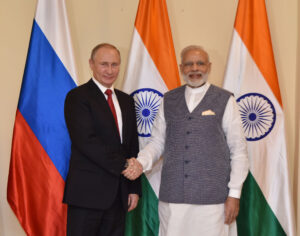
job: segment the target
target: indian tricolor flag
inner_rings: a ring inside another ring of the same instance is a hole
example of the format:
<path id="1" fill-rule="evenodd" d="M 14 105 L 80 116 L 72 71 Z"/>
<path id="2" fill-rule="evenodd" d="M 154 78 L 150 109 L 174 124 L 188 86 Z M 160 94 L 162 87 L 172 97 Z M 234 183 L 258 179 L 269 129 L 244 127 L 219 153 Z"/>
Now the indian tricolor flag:
<path id="1" fill-rule="evenodd" d="M 250 172 L 244 184 L 241 200 L 241 207 L 237 222 L 238 228 L 238 235 L 243 236 L 251 235 L 258 236 L 294 235 L 294 226 L 292 202 L 290 195 L 286 149 L 285 139 L 284 118 L 282 103 L 276 70 L 264 0 L 240 0 L 238 6 L 229 58 L 223 87 L 233 92 L 238 102 L 245 134 L 247 140 L 250 163 Z"/>
<path id="2" fill-rule="evenodd" d="M 166 3 L 165 0 L 140 0 L 135 23 L 127 69 L 124 81 L 123 90 L 132 95 L 135 99 L 140 148 L 143 148 L 151 134 L 152 125 L 162 99 L 164 93 L 169 90 L 178 87 L 180 83 L 179 75 L 168 16 Z M 151 172 L 142 176 L 143 195 L 136 210 L 129 214 L 127 218 L 126 235 L 131 236 L 145 236 L 158 235 L 159 226 L 158 211 L 158 193 L 160 182 L 160 177 L 161 163 L 158 163 Z"/>

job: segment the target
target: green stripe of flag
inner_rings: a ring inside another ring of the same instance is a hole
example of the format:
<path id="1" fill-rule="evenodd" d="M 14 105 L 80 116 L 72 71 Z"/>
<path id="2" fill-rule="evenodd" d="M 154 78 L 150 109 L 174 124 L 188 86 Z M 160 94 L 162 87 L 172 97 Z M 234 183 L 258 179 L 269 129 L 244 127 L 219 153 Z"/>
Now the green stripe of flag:
<path id="1" fill-rule="evenodd" d="M 126 217 L 126 229 L 125 236 L 157 236 L 159 228 L 158 205 L 158 199 L 150 184 L 144 174 L 141 177 L 142 187 L 142 196 L 139 201 L 137 208 L 131 212 L 128 213 Z"/>
<path id="2" fill-rule="evenodd" d="M 267 202 L 252 174 L 250 172 L 244 184 L 241 197 L 240 206 L 240 210 L 239 215 L 237 219 L 238 235 L 241 236 L 280 236 L 286 235 L 283 229 L 275 215 Z"/>

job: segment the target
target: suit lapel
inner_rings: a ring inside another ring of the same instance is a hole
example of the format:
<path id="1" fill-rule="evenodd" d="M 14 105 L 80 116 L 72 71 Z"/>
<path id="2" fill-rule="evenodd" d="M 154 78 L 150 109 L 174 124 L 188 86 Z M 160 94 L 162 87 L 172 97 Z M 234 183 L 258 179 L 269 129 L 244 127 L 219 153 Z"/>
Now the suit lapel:
<path id="1" fill-rule="evenodd" d="M 125 101 L 125 99 L 122 99 L 122 96 L 120 92 L 116 89 L 115 88 L 115 92 L 120 106 L 122 117 L 122 139 L 124 144 L 124 141 L 127 136 L 126 134 L 127 130 L 126 130 L 128 122 L 128 118 L 126 114 L 127 114 L 126 110 L 128 109 L 128 105 Z"/>
<path id="2" fill-rule="evenodd" d="M 106 116 L 109 121 L 114 132 L 120 141 L 119 133 L 112 113 L 106 99 L 104 95 L 100 90 L 96 84 L 94 83 L 92 79 L 88 82 L 90 88 L 91 94 L 99 106 L 102 111 L 102 116 Z M 121 107 L 122 115 L 123 117 L 123 112 Z M 123 126 L 124 128 L 124 125 Z"/>

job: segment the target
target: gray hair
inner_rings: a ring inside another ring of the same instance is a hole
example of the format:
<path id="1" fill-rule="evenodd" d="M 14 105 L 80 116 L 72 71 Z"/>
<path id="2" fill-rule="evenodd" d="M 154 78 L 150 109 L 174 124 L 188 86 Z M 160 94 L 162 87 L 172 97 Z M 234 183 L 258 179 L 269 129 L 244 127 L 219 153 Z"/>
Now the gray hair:
<path id="1" fill-rule="evenodd" d="M 191 45 L 189 46 L 188 46 L 182 49 L 180 56 L 181 56 L 181 61 L 182 63 L 183 59 L 187 52 L 194 50 L 204 52 L 206 55 L 209 63 L 210 61 L 209 56 L 205 49 L 201 46 L 195 45 Z"/>

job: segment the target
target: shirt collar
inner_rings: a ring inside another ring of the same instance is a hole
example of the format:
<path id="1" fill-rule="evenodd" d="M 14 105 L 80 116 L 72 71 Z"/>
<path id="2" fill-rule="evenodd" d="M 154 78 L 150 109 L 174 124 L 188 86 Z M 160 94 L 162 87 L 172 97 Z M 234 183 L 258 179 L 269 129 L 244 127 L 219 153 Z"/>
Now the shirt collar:
<path id="1" fill-rule="evenodd" d="M 207 82 L 202 86 L 197 88 L 192 88 L 186 85 L 186 90 L 188 93 L 195 94 L 200 93 L 205 91 L 209 88 L 210 84 L 211 83 Z"/>
<path id="2" fill-rule="evenodd" d="M 104 94 L 106 93 L 104 92 L 108 89 L 111 89 L 114 95 L 115 92 L 114 91 L 114 86 L 113 85 L 109 88 L 107 88 L 104 86 L 94 78 L 92 76 L 92 79 L 93 81 L 102 92 Z"/>

